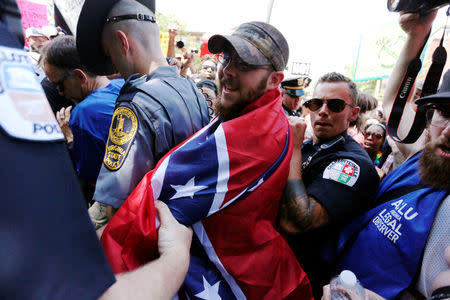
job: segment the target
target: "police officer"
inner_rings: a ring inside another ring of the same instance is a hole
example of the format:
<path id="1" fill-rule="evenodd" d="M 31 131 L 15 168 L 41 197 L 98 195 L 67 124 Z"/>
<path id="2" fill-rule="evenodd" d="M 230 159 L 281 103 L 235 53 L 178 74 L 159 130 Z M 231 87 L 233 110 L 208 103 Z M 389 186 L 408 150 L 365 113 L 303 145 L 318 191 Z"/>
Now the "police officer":
<path id="1" fill-rule="evenodd" d="M 23 49 L 24 40 L 19 10 L 14 0 L 0 0 L 0 168 L 2 199 L 0 203 L 0 299 L 112 299 L 149 299 L 165 297 L 172 299 L 184 279 L 188 267 L 191 231 L 176 222 L 165 204 L 157 203 L 161 221 L 160 238 L 160 257 L 157 263 L 151 263 L 138 269 L 115 278 L 104 255 L 85 208 L 84 201 L 61 132 L 27 56 Z M 155 284 L 149 288 L 148 282 L 164 282 L 164 286 Z"/>
<path id="2" fill-rule="evenodd" d="M 303 79 L 300 77 L 296 77 L 294 78 L 288 78 L 283 80 L 280 85 L 281 90 L 282 94 L 282 105 L 285 112 L 286 116 L 301 116 L 301 98 L 304 94 L 303 85 Z"/>
<path id="3" fill-rule="evenodd" d="M 373 203 L 379 180 L 377 173 L 368 155 L 358 143 L 346 133 L 350 122 L 356 119 L 360 108 L 356 106 L 357 90 L 355 84 L 349 79 L 339 73 L 329 73 L 320 78 L 311 99 L 305 102 L 304 106 L 310 110 L 311 120 L 314 136 L 302 145 L 306 125 L 302 118 L 288 117 L 294 132 L 294 147 L 289 178 L 284 193 L 280 209 L 280 225 L 288 233 L 292 235 L 289 241 L 301 264 L 307 273 L 312 285 L 314 296 L 319 300 L 323 284 L 329 283 L 330 267 L 320 258 L 321 244 L 336 237 L 342 225 L 369 208 Z"/>
<path id="4" fill-rule="evenodd" d="M 84 4 L 79 18 L 77 32 L 77 47 L 82 61 L 86 67 L 96 74 L 110 74 L 115 69 L 127 80 L 117 100 L 107 143 L 104 161 L 97 182 L 94 200 L 110 206 L 108 213 L 109 219 L 121 205 L 146 173 L 154 168 L 159 159 L 171 149 L 208 123 L 208 110 L 203 96 L 191 81 L 179 75 L 175 66 L 169 66 L 161 50 L 159 29 L 153 12 L 145 6 L 134 0 L 111 0 L 105 1 L 87 0 Z"/>

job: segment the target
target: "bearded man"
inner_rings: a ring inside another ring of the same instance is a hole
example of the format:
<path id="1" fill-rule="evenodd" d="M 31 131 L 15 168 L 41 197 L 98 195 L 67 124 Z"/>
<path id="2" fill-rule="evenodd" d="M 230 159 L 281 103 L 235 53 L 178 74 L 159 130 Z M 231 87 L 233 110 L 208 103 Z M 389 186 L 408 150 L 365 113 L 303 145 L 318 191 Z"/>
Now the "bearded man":
<path id="1" fill-rule="evenodd" d="M 450 199 L 449 195 L 450 185 L 450 70 L 446 70 L 440 90 L 435 94 L 418 99 L 415 104 L 424 108 L 427 113 L 428 126 L 422 137 L 413 144 L 398 144 L 398 148 L 408 159 L 384 179 L 379 188 L 377 198 L 379 205 L 357 219 L 342 231 L 338 245 L 339 249 L 338 269 L 350 269 L 354 271 L 363 286 L 389 299 L 405 296 L 409 299 L 430 298 L 433 279 L 438 274 L 448 269 L 442 254 L 450 244 L 450 224 Z M 389 114 L 409 62 L 417 56 L 426 40 L 436 13 L 432 12 L 425 15 L 407 13 L 400 16 L 400 24 L 407 34 L 406 42 L 389 81 L 383 102 L 385 114 Z M 402 118 L 412 120 L 413 108 L 406 106 Z M 404 128 L 399 127 L 399 136 L 405 136 Z"/>
<path id="2" fill-rule="evenodd" d="M 118 211 L 104 231 L 101 240 L 110 264 L 116 273 L 132 269 L 152 259 L 155 251 L 155 229 L 158 225 L 153 210 L 155 198 L 167 203 L 178 221 L 187 226 L 192 226 L 196 235 L 191 251 L 192 258 L 183 289 L 188 298 L 217 299 L 312 299 L 309 281 L 283 237 L 275 230 L 279 201 L 288 175 L 292 149 L 291 130 L 282 108 L 279 87 L 288 58 L 288 44 L 282 34 L 273 26 L 260 22 L 243 23 L 231 36 L 215 35 L 207 42 L 210 52 L 220 54 L 219 81 L 219 95 L 215 103 L 216 117 L 209 124 L 162 158 L 153 171 L 147 174 Z"/>

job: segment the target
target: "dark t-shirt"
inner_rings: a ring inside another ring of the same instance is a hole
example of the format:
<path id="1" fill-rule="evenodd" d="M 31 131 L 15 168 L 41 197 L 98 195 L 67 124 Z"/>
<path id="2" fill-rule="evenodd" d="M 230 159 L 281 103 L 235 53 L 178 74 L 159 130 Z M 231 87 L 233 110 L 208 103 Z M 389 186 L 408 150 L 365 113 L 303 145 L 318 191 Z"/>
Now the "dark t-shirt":
<path id="1" fill-rule="evenodd" d="M 327 226 L 293 237 L 289 237 L 289 243 L 297 256 L 301 265 L 307 273 L 313 288 L 314 296 L 320 299 L 322 286 L 329 283 L 332 267 L 322 259 L 322 251 L 328 250 L 329 242 L 335 239 L 343 225 L 374 205 L 376 192 L 379 182 L 379 177 L 368 155 L 358 143 L 346 133 L 344 133 L 329 141 L 313 145 L 312 140 L 305 142 L 302 147 L 302 158 L 303 162 L 302 177 L 309 195 L 313 197 L 326 208 L 331 218 L 330 222 Z"/>
<path id="2" fill-rule="evenodd" d="M 80 189 L 64 141 L 56 138 L 52 142 L 32 138 L 22 139 L 10 132 L 34 132 L 26 127 L 17 130 L 12 127 L 3 127 L 3 124 L 17 124 L 10 120 L 3 114 L 0 118 L 0 189 L 2 194 L 0 205 L 0 299 L 96 299 L 110 286 L 115 282 L 115 278 L 108 264 L 88 215 Z M 17 63 L 5 60 L 5 56 L 0 55 L 0 94 L 1 100 L 0 109 L 5 109 L 5 103 L 20 103 L 26 106 L 17 95 L 9 91 L 5 82 L 14 83 L 14 77 L 7 78 L 8 68 L 15 67 L 21 70 L 28 70 L 25 62 Z M 10 51 L 6 47 L 15 46 L 4 37 L 9 35 L 5 27 L 0 25 L 1 42 L 0 51 Z M 48 123 L 40 128 L 39 133 L 58 129 L 50 124 L 57 124 L 55 119 L 49 119 Z M 30 111 L 18 109 L 11 106 L 7 109 L 18 115 L 29 116 Z M 32 124 L 34 118 L 30 118 L 22 124 Z M 20 84 L 13 88 L 29 88 Z M 52 111 L 48 105 L 48 112 L 52 118 Z M 39 86 L 37 81 L 30 83 Z M 34 95 L 42 93 L 39 89 Z"/>

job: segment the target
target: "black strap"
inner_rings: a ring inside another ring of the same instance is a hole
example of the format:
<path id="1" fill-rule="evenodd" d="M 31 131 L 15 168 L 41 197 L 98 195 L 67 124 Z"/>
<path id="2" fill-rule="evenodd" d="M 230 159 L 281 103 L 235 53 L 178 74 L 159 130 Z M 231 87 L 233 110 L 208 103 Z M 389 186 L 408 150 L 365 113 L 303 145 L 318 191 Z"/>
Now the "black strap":
<path id="1" fill-rule="evenodd" d="M 425 45 L 425 43 L 415 59 L 409 63 L 408 67 L 396 96 L 391 112 L 387 126 L 388 134 L 397 142 L 409 144 L 415 142 L 421 135 L 426 126 L 426 111 L 425 107 L 421 106 L 418 107 L 413 123 L 407 135 L 403 140 L 399 138 L 397 132 L 401 118 L 412 88 L 414 82 L 421 68 L 422 64 L 420 58 L 422 52 Z M 421 97 L 431 95 L 436 93 L 442 72 L 446 62 L 447 54 L 445 49 L 443 46 L 443 42 L 445 35 L 445 28 L 439 45 L 433 53 L 432 63 L 426 77 L 423 87 Z M 446 13 L 448 17 L 450 13 L 450 6 Z M 428 40 L 430 33 L 429 33 L 426 40 Z"/>
<path id="2" fill-rule="evenodd" d="M 154 23 L 156 22 L 156 18 L 153 16 L 148 15 L 138 13 L 140 14 L 131 14 L 116 16 L 106 18 L 105 22 L 106 24 L 111 23 L 115 23 L 120 21 L 132 19 L 140 21 L 148 21 Z"/>
<path id="3" fill-rule="evenodd" d="M 388 202 L 389 201 L 410 193 L 414 191 L 429 187 L 429 186 L 426 185 L 422 183 L 418 183 L 420 184 L 409 186 L 405 186 L 393 189 L 386 192 L 380 197 L 377 200 L 377 205 Z"/>

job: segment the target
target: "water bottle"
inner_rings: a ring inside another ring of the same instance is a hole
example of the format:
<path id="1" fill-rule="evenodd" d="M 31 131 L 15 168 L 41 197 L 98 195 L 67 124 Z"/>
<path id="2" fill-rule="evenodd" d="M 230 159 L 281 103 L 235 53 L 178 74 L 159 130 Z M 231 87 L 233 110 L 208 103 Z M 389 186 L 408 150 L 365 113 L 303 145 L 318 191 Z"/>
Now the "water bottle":
<path id="1" fill-rule="evenodd" d="M 364 289 L 357 279 L 354 273 L 348 270 L 344 270 L 337 276 L 331 280 L 330 285 L 330 290 L 331 300 L 365 300 L 365 293 Z"/>

